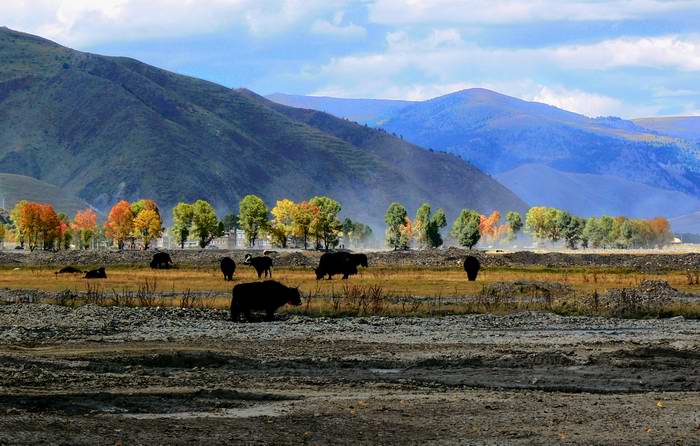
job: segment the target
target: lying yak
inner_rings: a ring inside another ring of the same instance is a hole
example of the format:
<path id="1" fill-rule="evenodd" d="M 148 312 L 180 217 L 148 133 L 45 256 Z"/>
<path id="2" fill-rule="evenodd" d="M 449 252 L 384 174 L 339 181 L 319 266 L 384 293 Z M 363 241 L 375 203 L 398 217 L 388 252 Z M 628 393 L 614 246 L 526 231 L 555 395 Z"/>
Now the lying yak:
<path id="1" fill-rule="evenodd" d="M 332 279 L 333 275 L 339 274 L 343 274 L 343 279 L 347 279 L 351 275 L 357 274 L 357 262 L 362 265 L 362 257 L 352 257 L 356 255 L 343 252 L 338 252 L 334 253 L 325 253 L 321 256 L 318 267 L 314 269 L 318 281 L 327 275 L 329 279 Z M 367 262 L 366 257 L 363 253 L 356 256 L 364 256 L 364 266 Z"/>
<path id="2" fill-rule="evenodd" d="M 153 255 L 152 261 L 150 263 L 150 267 L 154 269 L 167 269 L 173 266 L 173 262 L 169 254 L 165 252 L 158 252 Z"/>
<path id="3" fill-rule="evenodd" d="M 236 263 L 232 258 L 228 257 L 224 257 L 220 259 L 220 268 L 224 276 L 224 279 L 228 281 L 232 281 L 236 268 Z"/>
<path id="4" fill-rule="evenodd" d="M 255 269 L 258 275 L 258 278 L 262 278 L 261 277 L 264 272 L 265 277 L 272 277 L 272 271 L 273 261 L 271 257 L 265 256 L 252 257 L 250 254 L 246 254 L 245 258 L 243 263 L 251 266 Z"/>
<path id="5" fill-rule="evenodd" d="M 93 270 L 87 271 L 85 274 L 84 278 L 89 279 L 102 279 L 102 278 L 106 279 L 107 277 L 106 272 L 104 267 L 100 267 L 100 268 Z"/>
<path id="6" fill-rule="evenodd" d="M 83 273 L 83 271 L 79 269 L 72 266 L 68 266 L 61 268 L 59 271 L 55 272 L 56 275 L 61 274 L 68 274 Z"/>
<path id="7" fill-rule="evenodd" d="M 231 305 L 231 317 L 232 321 L 239 322 L 241 313 L 245 315 L 246 321 L 251 322 L 251 311 L 265 311 L 267 321 L 273 320 L 274 314 L 278 309 L 286 304 L 296 306 L 301 305 L 301 298 L 298 288 L 290 288 L 276 281 L 268 280 L 268 281 L 239 284 L 233 287 Z"/>
<path id="8" fill-rule="evenodd" d="M 471 256 L 467 256 L 464 261 L 464 265 L 463 266 L 466 273 L 469 281 L 475 281 L 478 275 L 480 268 L 480 264 L 479 260 L 475 257 Z"/>

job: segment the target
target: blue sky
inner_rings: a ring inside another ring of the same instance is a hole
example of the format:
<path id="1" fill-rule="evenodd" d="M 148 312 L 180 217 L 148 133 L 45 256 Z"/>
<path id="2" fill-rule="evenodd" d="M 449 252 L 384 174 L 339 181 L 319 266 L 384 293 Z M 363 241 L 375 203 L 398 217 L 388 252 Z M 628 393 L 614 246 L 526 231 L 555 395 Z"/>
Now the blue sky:
<path id="1" fill-rule="evenodd" d="M 426 99 L 470 87 L 484 87 L 528 100 L 537 100 L 592 116 L 605 115 L 632 117 L 659 115 L 700 115 L 700 0 L 485 0 L 14 0 L 0 3 L 0 24 L 40 35 L 77 49 L 104 54 L 129 56 L 166 69 L 211 80 L 232 87 L 246 87 L 263 94 L 275 92 L 369 98 Z"/>

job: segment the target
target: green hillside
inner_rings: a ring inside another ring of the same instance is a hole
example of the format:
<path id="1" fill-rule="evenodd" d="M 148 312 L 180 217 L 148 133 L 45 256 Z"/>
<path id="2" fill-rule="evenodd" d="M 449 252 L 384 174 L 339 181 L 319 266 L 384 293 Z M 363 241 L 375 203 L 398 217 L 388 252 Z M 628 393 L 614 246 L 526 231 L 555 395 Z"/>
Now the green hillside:
<path id="1" fill-rule="evenodd" d="M 432 153 L 385 134 L 318 112 L 303 111 L 275 104 L 249 91 L 228 89 L 219 85 L 161 70 L 131 59 L 100 56 L 73 51 L 46 40 L 0 28 L 0 171 L 29 175 L 52 183 L 104 210 L 120 198 L 152 197 L 166 208 L 181 200 L 209 199 L 221 210 L 236 209 L 241 196 L 251 193 L 260 194 L 270 205 L 278 198 L 304 199 L 317 194 L 329 194 L 343 202 L 347 214 L 379 224 L 390 201 L 400 201 L 415 209 L 425 199 L 455 215 L 460 207 L 475 207 L 482 211 L 524 209 L 525 204 L 506 188 L 467 163 L 449 155 Z"/>
<path id="2" fill-rule="evenodd" d="M 90 206 L 86 202 L 70 194 L 51 184 L 26 176 L 11 174 L 0 174 L 0 200 L 4 199 L 5 208 L 9 210 L 13 208 L 16 202 L 24 200 L 51 204 L 59 212 L 63 212 L 72 217 L 76 211 L 84 209 Z"/>

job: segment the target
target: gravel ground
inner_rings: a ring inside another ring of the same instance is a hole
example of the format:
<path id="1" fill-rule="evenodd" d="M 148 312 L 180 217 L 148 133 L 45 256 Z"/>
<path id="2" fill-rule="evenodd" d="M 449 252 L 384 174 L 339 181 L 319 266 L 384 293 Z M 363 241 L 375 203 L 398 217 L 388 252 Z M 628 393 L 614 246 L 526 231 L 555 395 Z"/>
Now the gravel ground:
<path id="1" fill-rule="evenodd" d="M 576 254 L 552 252 L 548 253 L 536 253 L 528 251 L 496 253 L 486 253 L 482 251 L 452 248 L 446 249 L 402 251 L 385 251 L 367 252 L 370 266 L 391 267 L 454 267 L 461 264 L 465 256 L 470 255 L 476 256 L 484 267 L 518 267 L 541 266 L 556 268 L 582 267 L 591 268 L 621 268 L 650 273 L 669 271 L 700 271 L 700 254 L 696 253 L 623 254 L 617 253 L 606 254 L 581 252 Z M 46 252 L 0 251 L 0 266 L 12 267 L 35 266 L 61 267 L 68 265 L 80 266 L 121 265 L 138 265 L 147 266 L 155 251 L 73 251 Z M 246 253 L 261 255 L 263 251 L 249 250 L 215 250 L 207 249 L 202 251 L 192 250 L 176 250 L 168 251 L 176 265 L 202 267 L 217 265 L 221 256 L 230 256 L 238 263 L 242 262 Z M 322 253 L 317 251 L 281 250 L 273 256 L 276 266 L 309 268 L 317 265 Z"/>
<path id="2" fill-rule="evenodd" d="M 437 318 L 352 318 L 330 319 L 280 316 L 275 322 L 235 324 L 221 311 L 83 306 L 75 309 L 41 304 L 0 304 L 0 444 L 220 444 L 700 444 L 700 322 L 679 318 L 660 320 L 632 320 L 558 316 L 544 313 L 523 313 L 506 316 L 480 315 Z"/>

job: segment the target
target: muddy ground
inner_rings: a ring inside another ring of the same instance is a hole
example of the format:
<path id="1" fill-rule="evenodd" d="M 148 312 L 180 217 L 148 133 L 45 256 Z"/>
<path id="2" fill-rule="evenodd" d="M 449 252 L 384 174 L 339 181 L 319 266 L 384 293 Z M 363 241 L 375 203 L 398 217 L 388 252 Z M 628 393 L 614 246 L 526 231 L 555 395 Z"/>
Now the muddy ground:
<path id="1" fill-rule="evenodd" d="M 43 304 L 0 304 L 0 444 L 524 444 L 700 444 L 700 322 L 679 318 L 660 320 L 630 320 L 556 316 L 544 313 L 523 313 L 506 316 L 479 315 L 437 318 L 351 318 L 333 319 L 281 316 L 274 322 L 233 324 L 224 311 L 83 306 L 75 309 Z"/>

